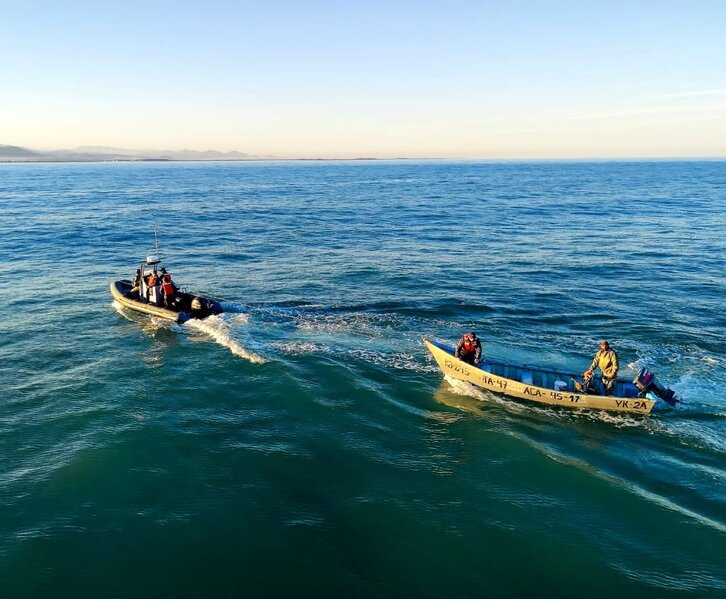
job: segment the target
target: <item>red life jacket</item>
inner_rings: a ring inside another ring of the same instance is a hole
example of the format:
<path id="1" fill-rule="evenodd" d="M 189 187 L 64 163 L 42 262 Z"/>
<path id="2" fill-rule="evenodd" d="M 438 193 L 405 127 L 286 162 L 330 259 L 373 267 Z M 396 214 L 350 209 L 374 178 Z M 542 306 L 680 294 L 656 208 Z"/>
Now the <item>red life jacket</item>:
<path id="1" fill-rule="evenodd" d="M 463 348 L 462 347 L 464 353 L 474 353 L 476 348 L 475 343 L 465 339 L 464 343 Z"/>
<path id="2" fill-rule="evenodd" d="M 175 289 L 173 284 L 170 279 L 169 277 L 168 279 L 164 279 L 162 283 L 162 289 L 166 297 L 169 297 L 174 294 Z"/>

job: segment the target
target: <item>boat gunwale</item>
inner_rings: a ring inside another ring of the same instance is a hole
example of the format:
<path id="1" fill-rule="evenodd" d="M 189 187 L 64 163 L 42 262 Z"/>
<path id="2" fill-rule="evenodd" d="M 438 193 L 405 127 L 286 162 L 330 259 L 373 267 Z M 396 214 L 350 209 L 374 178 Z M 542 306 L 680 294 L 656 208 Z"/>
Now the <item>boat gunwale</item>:
<path id="1" fill-rule="evenodd" d="M 191 314 L 186 312 L 178 312 L 159 306 L 152 305 L 130 297 L 123 292 L 119 285 L 122 284 L 126 287 L 131 288 L 131 281 L 123 279 L 110 282 L 110 289 L 112 297 L 124 307 L 149 315 L 155 316 L 179 323 L 185 322 L 191 318 Z"/>
<path id="2" fill-rule="evenodd" d="M 556 374 L 574 378 L 581 377 L 583 373 L 581 372 L 558 369 L 525 363 L 521 363 L 494 357 L 487 355 L 485 361 L 490 363 L 524 369 L 536 372 Z M 455 352 L 455 348 L 450 345 L 434 341 L 425 337 L 424 340 L 434 345 L 440 349 L 449 353 L 453 356 Z M 623 383 L 630 383 L 633 381 L 626 377 L 617 377 L 617 381 Z"/>

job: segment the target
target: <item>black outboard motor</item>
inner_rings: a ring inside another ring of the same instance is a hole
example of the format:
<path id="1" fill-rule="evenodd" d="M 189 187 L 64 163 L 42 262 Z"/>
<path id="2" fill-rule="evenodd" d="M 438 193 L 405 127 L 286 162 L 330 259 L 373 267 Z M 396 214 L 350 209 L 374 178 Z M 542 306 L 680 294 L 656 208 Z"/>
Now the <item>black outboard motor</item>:
<path id="1" fill-rule="evenodd" d="M 221 314 L 223 310 L 222 306 L 217 302 L 208 298 L 196 296 L 191 301 L 190 307 L 193 318 L 206 318 L 207 316 Z"/>
<path id="2" fill-rule="evenodd" d="M 673 407 L 678 401 L 675 396 L 675 392 L 669 389 L 661 387 L 655 382 L 655 374 L 647 368 L 641 368 L 634 379 L 633 382 L 640 392 L 640 397 L 644 397 L 649 391 Z"/>
<path id="3" fill-rule="evenodd" d="M 206 298 L 202 297 L 194 297 L 191 302 L 191 308 L 193 316 L 197 318 L 202 318 L 209 315 L 209 302 Z"/>

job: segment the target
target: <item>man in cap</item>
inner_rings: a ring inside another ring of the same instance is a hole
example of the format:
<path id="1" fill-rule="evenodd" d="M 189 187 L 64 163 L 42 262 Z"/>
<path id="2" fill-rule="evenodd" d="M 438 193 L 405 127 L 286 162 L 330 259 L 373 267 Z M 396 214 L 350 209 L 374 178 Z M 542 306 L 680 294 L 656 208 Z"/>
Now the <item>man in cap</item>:
<path id="1" fill-rule="evenodd" d="M 139 294 L 140 292 L 142 280 L 141 269 L 137 268 L 136 270 L 134 279 L 132 283 L 131 294 Z"/>
<path id="2" fill-rule="evenodd" d="M 604 340 L 600 342 L 600 348 L 595 355 L 590 368 L 583 374 L 586 382 L 591 379 L 596 368 L 599 368 L 602 374 L 602 382 L 604 386 L 606 395 L 613 395 L 614 386 L 616 381 L 618 369 L 618 357 L 615 351 L 610 347 L 608 342 Z"/>
<path id="3" fill-rule="evenodd" d="M 479 339 L 474 332 L 468 332 L 463 335 L 456 348 L 455 357 L 460 359 L 465 362 L 474 366 L 478 366 L 481 357 L 482 347 Z"/>

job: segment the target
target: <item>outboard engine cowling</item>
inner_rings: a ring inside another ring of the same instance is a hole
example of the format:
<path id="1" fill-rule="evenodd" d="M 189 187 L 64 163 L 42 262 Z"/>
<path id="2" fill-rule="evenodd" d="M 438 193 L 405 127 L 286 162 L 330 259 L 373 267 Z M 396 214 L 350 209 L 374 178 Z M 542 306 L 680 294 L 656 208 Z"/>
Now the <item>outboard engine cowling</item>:
<path id="1" fill-rule="evenodd" d="M 199 317 L 207 315 L 209 308 L 207 299 L 202 297 L 194 297 L 191 302 L 191 310 L 195 317 Z"/>
<path id="2" fill-rule="evenodd" d="M 659 386 L 655 381 L 655 376 L 653 372 L 646 368 L 641 368 L 637 374 L 633 381 L 634 385 L 639 389 L 641 397 L 645 397 L 646 393 L 650 392 L 673 407 L 678 401 L 675 397 L 675 392 L 669 389 Z"/>

